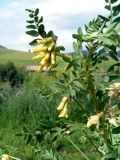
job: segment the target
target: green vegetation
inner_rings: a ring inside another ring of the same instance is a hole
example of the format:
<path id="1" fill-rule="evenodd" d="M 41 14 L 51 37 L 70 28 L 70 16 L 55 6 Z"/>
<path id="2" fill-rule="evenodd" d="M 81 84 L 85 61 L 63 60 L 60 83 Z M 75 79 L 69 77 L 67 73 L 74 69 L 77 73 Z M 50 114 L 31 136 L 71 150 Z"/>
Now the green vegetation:
<path id="1" fill-rule="evenodd" d="M 40 65 L 38 70 L 42 73 L 29 73 L 24 70 L 21 72 L 19 63 L 23 58 L 23 54 L 25 60 L 22 65 L 28 65 L 27 53 L 17 53 L 13 51 L 9 51 L 12 53 L 6 53 L 6 58 L 12 57 L 10 58 L 16 65 L 10 62 L 9 63 L 0 65 L 0 81 L 2 85 L 0 87 L 0 125 L 1 129 L 0 134 L 0 152 L 1 160 L 9 160 L 9 158 L 4 158 L 5 154 L 12 159 L 21 160 L 75 160 L 120 160 L 120 82 L 119 68 L 120 64 L 117 55 L 117 51 L 120 46 L 120 27 L 119 23 L 120 17 L 118 17 L 120 4 L 116 4 L 117 0 L 105 0 L 106 4 L 105 8 L 109 11 L 109 16 L 107 17 L 99 15 L 86 26 L 86 24 L 84 33 L 79 26 L 77 33 L 73 34 L 74 41 L 73 46 L 75 53 L 71 56 L 67 55 L 67 57 L 60 53 L 64 50 L 64 46 L 57 46 L 57 39 L 53 31 L 46 32 L 42 16 L 39 17 L 39 9 L 32 10 L 30 9 L 25 9 L 29 14 L 30 20 L 27 21 L 27 26 L 28 31 L 26 33 L 34 37 L 34 39 L 29 45 L 39 45 L 39 48 L 32 50 L 35 52 L 44 54 L 41 59 L 41 54 L 33 59 L 37 59 Z M 83 44 L 86 46 L 87 54 L 85 55 L 82 50 Z M 57 56 L 63 57 L 64 63 L 60 60 L 56 61 Z M 107 55 L 112 58 L 106 64 Z M 47 70 L 46 72 L 42 72 L 43 66 L 46 66 Z M 0 56 L 4 59 L 5 53 L 5 49 Z M 58 67 L 56 72 L 51 72 L 54 67 Z M 98 74 L 102 72 L 102 75 Z"/>

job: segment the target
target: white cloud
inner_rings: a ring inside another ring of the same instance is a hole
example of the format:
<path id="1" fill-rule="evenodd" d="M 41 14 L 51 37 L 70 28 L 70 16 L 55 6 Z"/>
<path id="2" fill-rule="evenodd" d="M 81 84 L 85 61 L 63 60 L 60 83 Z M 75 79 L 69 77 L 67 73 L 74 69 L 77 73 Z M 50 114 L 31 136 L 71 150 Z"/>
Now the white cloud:
<path id="1" fill-rule="evenodd" d="M 28 17 L 26 12 L 25 11 L 26 8 L 31 8 L 35 9 L 37 6 L 40 10 L 40 14 L 44 17 L 44 22 L 46 26 L 47 31 L 52 29 L 58 36 L 58 43 L 62 45 L 65 45 L 66 50 L 71 50 L 72 46 L 71 42 L 73 41 L 72 36 L 72 35 L 79 26 L 83 26 L 86 23 L 93 17 L 98 14 L 102 13 L 106 13 L 104 9 L 105 1 L 105 0 L 70 0 L 41 0 L 37 1 L 33 0 L 10 0 L 9 4 L 4 6 L 0 6 L 0 10 L 1 12 L 0 16 L 0 20 L 2 23 L 0 26 L 0 36 L 1 34 L 0 44 L 5 45 L 6 47 L 18 49 L 27 49 L 30 47 L 26 44 L 28 44 L 32 37 L 25 35 L 25 29 L 26 31 L 25 25 L 26 25 L 25 21 L 26 21 Z"/>

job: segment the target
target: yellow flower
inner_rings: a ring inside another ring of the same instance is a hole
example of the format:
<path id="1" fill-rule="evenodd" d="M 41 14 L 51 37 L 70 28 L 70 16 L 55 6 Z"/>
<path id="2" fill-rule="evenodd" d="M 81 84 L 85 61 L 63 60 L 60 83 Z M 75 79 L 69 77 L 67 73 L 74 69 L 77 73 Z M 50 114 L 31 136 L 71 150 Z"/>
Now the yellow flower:
<path id="1" fill-rule="evenodd" d="M 68 101 L 68 97 L 63 97 L 63 98 L 60 104 L 57 108 L 57 110 L 60 110 L 61 111 L 59 117 L 63 117 L 68 118 L 68 112 L 67 107 Z"/>
<path id="2" fill-rule="evenodd" d="M 66 101 L 64 108 L 63 109 L 60 113 L 59 117 L 63 117 L 68 118 L 68 112 L 67 107 L 67 103 Z"/>
<path id="3" fill-rule="evenodd" d="M 100 112 L 99 114 L 91 116 L 88 121 L 87 124 L 87 128 L 90 128 L 91 126 L 96 124 L 98 127 L 99 123 L 99 120 L 101 116 L 102 118 L 103 112 Z"/>
<path id="4" fill-rule="evenodd" d="M 51 37 L 47 37 L 49 38 L 41 39 L 37 40 L 37 43 L 40 44 L 45 44 L 50 42 L 54 39 Z"/>
<path id="5" fill-rule="evenodd" d="M 35 53 L 43 52 L 47 51 L 48 47 L 47 46 L 43 46 L 39 48 L 35 48 L 32 50 L 34 54 Z"/>
<path id="6" fill-rule="evenodd" d="M 63 110 L 65 104 L 62 102 L 61 102 L 59 106 L 58 105 L 57 110 Z"/>
<path id="7" fill-rule="evenodd" d="M 109 89 L 108 96 L 112 97 L 113 96 L 120 96 L 120 83 L 116 83 L 118 82 L 111 84 L 109 88 L 106 88 L 108 91 Z"/>
<path id="8" fill-rule="evenodd" d="M 32 60 L 34 60 L 41 59 L 45 57 L 45 53 L 41 53 L 41 54 L 33 57 Z"/>

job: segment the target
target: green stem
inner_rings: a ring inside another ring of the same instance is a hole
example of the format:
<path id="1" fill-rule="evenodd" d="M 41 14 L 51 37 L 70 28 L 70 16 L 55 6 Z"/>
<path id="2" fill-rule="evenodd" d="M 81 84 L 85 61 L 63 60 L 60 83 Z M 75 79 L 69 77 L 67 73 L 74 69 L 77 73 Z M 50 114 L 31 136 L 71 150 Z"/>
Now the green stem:
<path id="1" fill-rule="evenodd" d="M 90 160 L 80 149 L 71 139 L 67 137 L 68 140 L 78 151 L 85 159 L 86 160 Z"/>
<path id="2" fill-rule="evenodd" d="M 89 137 L 85 131 L 82 132 L 84 133 L 86 137 L 89 141 L 94 147 L 98 153 L 102 156 L 103 155 L 98 148 L 94 143 L 90 137 L 89 139 Z"/>
<path id="3" fill-rule="evenodd" d="M 110 22 L 111 24 L 113 19 L 113 15 L 112 8 L 111 1 L 109 0 L 110 12 Z"/>

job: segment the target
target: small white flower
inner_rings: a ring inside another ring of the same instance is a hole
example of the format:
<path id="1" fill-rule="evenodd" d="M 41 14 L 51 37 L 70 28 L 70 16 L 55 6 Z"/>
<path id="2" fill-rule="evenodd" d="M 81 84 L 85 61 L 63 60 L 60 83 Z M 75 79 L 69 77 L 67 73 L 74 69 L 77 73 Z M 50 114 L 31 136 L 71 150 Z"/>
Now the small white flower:
<path id="1" fill-rule="evenodd" d="M 100 117 L 104 116 L 103 115 L 103 112 L 100 112 L 99 114 L 91 116 L 88 121 L 87 124 L 87 128 L 90 128 L 91 126 L 96 124 L 98 126 L 99 125 L 99 121 Z"/>
<path id="2" fill-rule="evenodd" d="M 7 154 L 3 154 L 1 157 L 1 160 L 10 160 L 9 156 Z"/>
<path id="3" fill-rule="evenodd" d="M 108 91 L 109 89 L 108 96 L 112 97 L 113 96 L 120 96 L 120 83 L 116 83 L 118 82 L 111 84 L 109 88 L 106 88 Z"/>
<path id="4" fill-rule="evenodd" d="M 118 127 L 118 125 L 116 121 L 116 117 L 112 117 L 109 119 L 109 123 L 115 126 L 116 127 Z"/>

